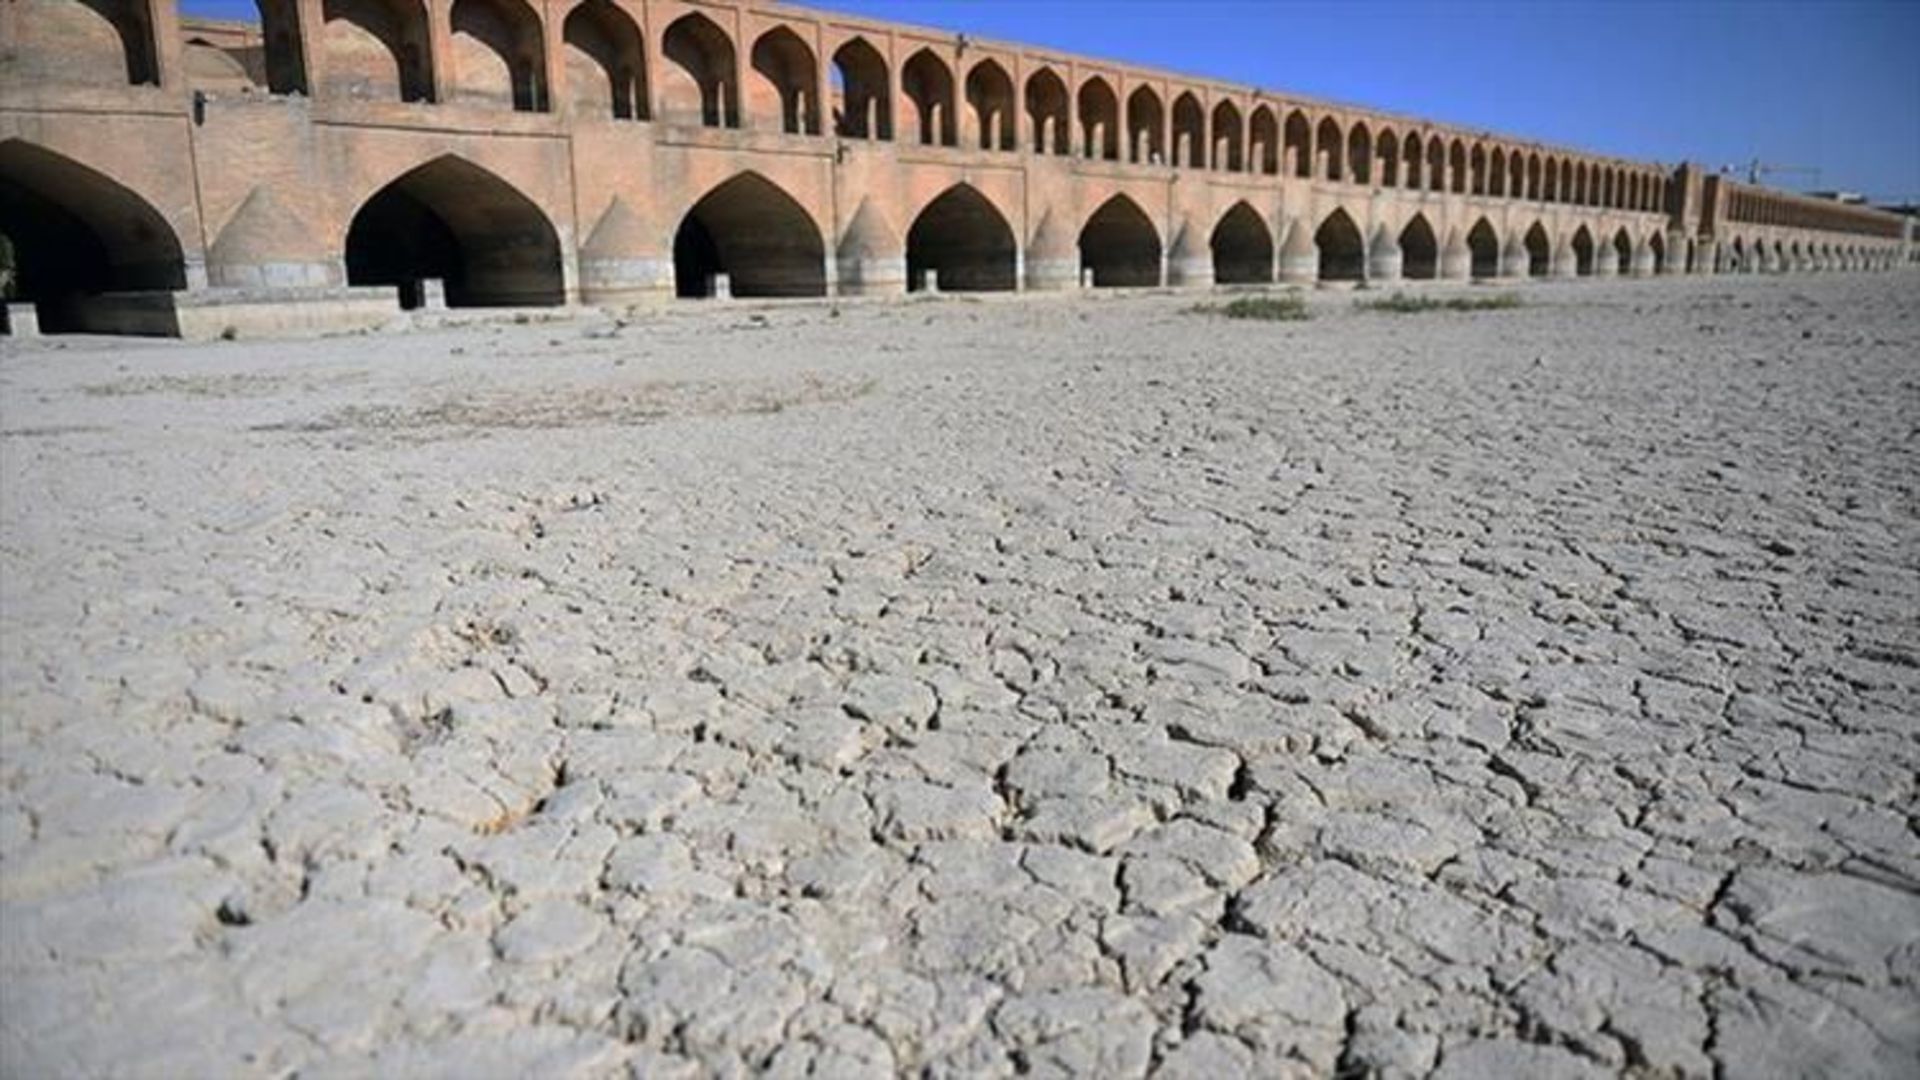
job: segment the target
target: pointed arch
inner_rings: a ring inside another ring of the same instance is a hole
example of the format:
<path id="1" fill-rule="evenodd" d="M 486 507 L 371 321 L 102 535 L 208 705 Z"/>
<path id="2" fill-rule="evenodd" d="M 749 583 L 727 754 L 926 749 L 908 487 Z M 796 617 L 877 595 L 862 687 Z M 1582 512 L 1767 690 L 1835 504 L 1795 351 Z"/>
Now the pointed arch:
<path id="1" fill-rule="evenodd" d="M 1315 132 L 1315 142 L 1319 160 L 1316 174 L 1322 179 L 1330 181 L 1341 181 L 1345 175 L 1344 160 L 1344 135 L 1337 121 L 1331 115 L 1322 118 Z"/>
<path id="2" fill-rule="evenodd" d="M 978 61 L 969 71 L 966 81 L 966 98 L 974 117 L 980 148 L 988 150 L 1015 151 L 1018 147 L 1013 81 L 1004 68 L 995 60 L 988 58 Z"/>
<path id="3" fill-rule="evenodd" d="M 1135 88 L 1128 96 L 1127 109 L 1129 160 L 1135 164 L 1158 164 L 1167 162 L 1164 142 L 1165 114 L 1159 95 L 1148 86 L 1143 85 Z"/>
<path id="4" fill-rule="evenodd" d="M 1069 104 L 1065 83 L 1051 68 L 1039 67 L 1028 77 L 1025 96 L 1034 153 L 1066 156 L 1073 153 Z"/>
<path id="5" fill-rule="evenodd" d="M 1289 175 L 1299 178 L 1309 178 L 1312 174 L 1313 162 L 1312 145 L 1312 130 L 1304 113 L 1296 108 L 1288 113 L 1284 128 L 1284 171 Z"/>
<path id="6" fill-rule="evenodd" d="M 1527 156 L 1526 173 L 1526 199 L 1534 201 L 1541 201 L 1541 159 L 1537 153 L 1530 152 Z"/>
<path id="7" fill-rule="evenodd" d="M 756 117 L 774 117 L 778 120 L 769 126 L 788 134 L 819 135 L 821 119 L 818 80 L 818 64 L 812 48 L 788 27 L 777 25 L 762 33 L 754 42 L 750 55 L 750 68 L 756 77 L 747 108 L 749 115 Z"/>
<path id="8" fill-rule="evenodd" d="M 1234 172 L 1244 171 L 1244 153 L 1242 117 L 1238 107 L 1229 99 L 1222 98 L 1215 106 L 1211 119 L 1212 142 L 1211 165 L 1213 169 Z"/>
<path id="9" fill-rule="evenodd" d="M 1442 137 L 1436 134 L 1429 136 L 1427 146 L 1429 190 L 1436 192 L 1446 192 L 1447 172 L 1446 143 Z"/>
<path id="10" fill-rule="evenodd" d="M 1118 99 L 1107 80 L 1097 75 L 1088 78 L 1081 84 L 1077 96 L 1078 117 L 1083 137 L 1083 153 L 1087 158 L 1111 161 L 1118 161 L 1120 157 L 1118 110 Z"/>
<path id="11" fill-rule="evenodd" d="M 454 155 L 443 155 L 400 174 L 364 201 L 351 219 L 345 239 L 345 262 L 350 285 L 396 285 L 404 307 L 420 304 L 425 280 L 442 279 L 449 306 L 504 306 L 555 305 L 565 300 L 559 236 L 546 213 L 531 199 L 495 173 Z"/>
<path id="12" fill-rule="evenodd" d="M 1079 236 L 1079 248 L 1082 268 L 1091 273 L 1095 287 L 1126 286 L 1156 286 L 1161 284 L 1162 241 L 1151 220 L 1132 199 L 1122 193 L 1108 199 L 1088 219 Z"/>
<path id="13" fill-rule="evenodd" d="M 69 157 L 19 139 L 0 141 L 0 233 L 12 241 L 15 273 L 13 297 L 36 306 L 43 331 L 88 330 L 86 297 L 97 293 L 180 289 L 186 286 L 184 253 L 176 231 L 150 202 L 126 186 Z"/>
<path id="14" fill-rule="evenodd" d="M 1423 213 L 1416 213 L 1401 231 L 1398 238 L 1398 243 L 1402 251 L 1404 277 L 1411 280 L 1431 280 L 1438 276 L 1439 250 L 1437 236 Z"/>
<path id="15" fill-rule="evenodd" d="M 1376 169 L 1380 186 L 1391 189 L 1400 186 L 1400 152 L 1399 141 L 1391 128 L 1383 128 L 1376 134 L 1375 147 Z"/>
<path id="16" fill-rule="evenodd" d="M 901 77 L 902 91 L 911 107 L 916 133 L 911 141 L 920 145 L 953 147 L 957 145 L 956 131 L 954 78 L 947 64 L 929 49 L 923 47 L 914 53 L 903 67 Z"/>
<path id="17" fill-rule="evenodd" d="M 1654 274 L 1664 273 L 1667 265 L 1668 251 L 1663 237 L 1659 230 L 1654 230 L 1649 236 L 1648 245 L 1653 255 Z M 1776 240 L 1775 251 L 1776 259 L 1782 256 L 1783 252 Z"/>
<path id="18" fill-rule="evenodd" d="M 1487 218 L 1481 216 L 1467 234 L 1467 244 L 1471 254 L 1471 276 L 1475 279 L 1487 280 L 1499 277 L 1500 266 L 1500 239 Z"/>
<path id="19" fill-rule="evenodd" d="M 1175 100 L 1172 111 L 1174 161 L 1176 165 L 1197 169 L 1205 168 L 1205 156 L 1207 145 L 1205 130 L 1205 115 L 1195 95 L 1190 92 L 1183 92 Z"/>
<path id="20" fill-rule="evenodd" d="M 1470 177 L 1470 190 L 1472 195 L 1483 196 L 1488 195 L 1488 163 L 1485 145 L 1476 142 L 1472 147 L 1469 156 L 1468 168 Z"/>
<path id="21" fill-rule="evenodd" d="M 1468 179 L 1468 166 L 1465 143 L 1457 137 L 1452 140 L 1449 151 L 1448 168 L 1451 181 L 1451 191 L 1456 194 L 1466 194 Z"/>
<path id="22" fill-rule="evenodd" d="M 670 24 L 663 37 L 662 54 L 667 61 L 660 89 L 662 118 L 671 123 L 736 128 L 740 125 L 739 89 L 735 69 L 735 51 L 733 41 L 717 24 L 699 12 L 689 12 Z"/>
<path id="23" fill-rule="evenodd" d="M 1633 245 L 1629 234 L 1625 227 L 1620 227 L 1615 234 L 1612 243 L 1620 271 L 1624 274 L 1631 270 L 1633 263 Z"/>
<path id="24" fill-rule="evenodd" d="M 832 65 L 837 86 L 836 131 L 843 138 L 893 140 L 892 108 L 888 69 L 878 50 L 863 37 L 854 37 L 843 43 L 833 54 Z"/>
<path id="25" fill-rule="evenodd" d="M 1504 149 L 1495 145 L 1490 151 L 1489 158 L 1487 193 L 1490 197 L 1503 198 L 1507 193 L 1507 161 Z"/>
<path id="26" fill-rule="evenodd" d="M 543 22 L 525 0 L 454 0 L 450 13 L 450 54 L 455 98 L 465 102 L 528 112 L 545 112 L 550 108 Z"/>
<path id="27" fill-rule="evenodd" d="M 1357 226 L 1344 209 L 1336 208 L 1323 219 L 1315 233 L 1314 240 L 1319 256 L 1318 278 L 1323 281 L 1360 281 L 1364 278 L 1365 247 L 1363 238 Z"/>
<path id="28" fill-rule="evenodd" d="M 609 0 L 583 0 L 568 13 L 562 27 L 565 89 L 576 116 L 595 116 L 645 121 L 650 115 L 646 89 L 644 41 L 640 29 L 623 9 Z"/>
<path id="29" fill-rule="evenodd" d="M 674 244 L 676 294 L 684 298 L 712 297 L 714 275 L 727 274 L 732 295 L 738 297 L 822 296 L 826 293 L 825 248 L 819 226 L 805 208 L 782 188 L 756 172 L 743 172 L 714 187 L 686 211 L 677 229 Z"/>
<path id="30" fill-rule="evenodd" d="M 970 184 L 960 183 L 948 188 L 919 212 L 907 234 L 906 249 L 909 289 L 919 290 L 925 287 L 927 272 L 935 272 L 941 292 L 1012 291 L 1016 286 L 1017 258 L 1015 236 L 1003 213 L 984 195 Z"/>
<path id="31" fill-rule="evenodd" d="M 1347 166 L 1352 181 L 1357 184 L 1370 184 L 1373 180 L 1373 145 L 1370 132 L 1363 122 L 1356 121 L 1349 130 L 1347 145 Z"/>
<path id="32" fill-rule="evenodd" d="M 1280 174 L 1280 151 L 1279 128 L 1273 109 L 1265 104 L 1254 107 L 1249 122 L 1249 143 L 1248 170 L 1262 175 L 1273 176 Z"/>
<path id="33" fill-rule="evenodd" d="M 1216 282 L 1223 284 L 1270 283 L 1273 279 L 1275 249 L 1271 230 L 1263 217 L 1245 200 L 1234 204 L 1221 218 L 1212 232 L 1210 244 Z"/>
<path id="34" fill-rule="evenodd" d="M 321 44 L 324 78 L 323 92 L 334 97 L 411 102 L 432 100 L 433 77 L 427 13 L 423 0 L 323 0 Z"/>
<path id="35" fill-rule="evenodd" d="M 1535 221 L 1524 235 L 1523 240 L 1528 256 L 1528 276 L 1533 277 L 1548 277 L 1551 271 L 1552 245 L 1541 222 Z"/>
<path id="36" fill-rule="evenodd" d="M 1576 205 L 1584 206 L 1588 204 L 1589 197 L 1588 184 L 1588 172 L 1585 162 L 1579 162 L 1575 164 L 1573 172 L 1572 201 Z"/>
<path id="37" fill-rule="evenodd" d="M 150 5 L 140 0 L 15 0 L 8 5 L 9 65 L 19 65 L 22 75 L 35 82 L 104 86 L 159 85 L 158 51 Z"/>
<path id="38" fill-rule="evenodd" d="M 1507 192 L 1508 198 L 1517 199 L 1526 198 L 1524 156 L 1518 149 L 1511 151 L 1508 159 L 1509 181 Z"/>
<path id="39" fill-rule="evenodd" d="M 1575 256 L 1576 276 L 1592 276 L 1595 272 L 1595 245 L 1592 235 L 1586 225 L 1582 224 L 1576 230 L 1570 244 Z"/>
<path id="40" fill-rule="evenodd" d="M 1403 142 L 1403 160 L 1405 172 L 1405 188 L 1414 191 L 1422 190 L 1423 185 L 1423 171 L 1425 159 L 1424 143 L 1418 132 L 1408 132 Z"/>

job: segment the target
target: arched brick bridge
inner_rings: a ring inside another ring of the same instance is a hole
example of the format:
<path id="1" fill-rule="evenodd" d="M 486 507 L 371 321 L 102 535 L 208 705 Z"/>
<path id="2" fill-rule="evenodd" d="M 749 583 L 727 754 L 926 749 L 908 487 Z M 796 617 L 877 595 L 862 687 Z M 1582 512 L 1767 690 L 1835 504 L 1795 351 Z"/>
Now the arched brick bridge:
<path id="1" fill-rule="evenodd" d="M 413 305 L 625 304 L 657 296 L 775 296 L 1236 283 L 1887 269 L 1913 260 L 1910 225 L 1897 215 L 1735 183 L 1695 167 L 1631 161 L 1269 91 L 810 9 L 714 0 L 260 0 L 260 25 L 187 20 L 162 0 L 9 0 L 0 6 L 0 226 L 15 253 L 14 295 L 48 328 L 203 334 L 221 325 L 335 325 Z"/>

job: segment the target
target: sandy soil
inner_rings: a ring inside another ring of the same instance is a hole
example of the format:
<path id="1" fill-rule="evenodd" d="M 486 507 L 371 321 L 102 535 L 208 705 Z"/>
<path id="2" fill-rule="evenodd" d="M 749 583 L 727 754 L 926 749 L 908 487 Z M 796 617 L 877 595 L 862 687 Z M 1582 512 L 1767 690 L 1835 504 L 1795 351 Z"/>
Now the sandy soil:
<path id="1" fill-rule="evenodd" d="M 0 347 L 0 1071 L 19 1076 L 803 1075 L 1528 1075 L 1913 1075 L 1920 1066 L 1920 278 L 1907 274 L 1530 287 L 1523 310 L 1403 316 L 1354 312 L 1352 294 L 1316 293 L 1311 323 L 1229 323 L 1168 297 L 727 310 L 271 344 L 59 340 Z"/>

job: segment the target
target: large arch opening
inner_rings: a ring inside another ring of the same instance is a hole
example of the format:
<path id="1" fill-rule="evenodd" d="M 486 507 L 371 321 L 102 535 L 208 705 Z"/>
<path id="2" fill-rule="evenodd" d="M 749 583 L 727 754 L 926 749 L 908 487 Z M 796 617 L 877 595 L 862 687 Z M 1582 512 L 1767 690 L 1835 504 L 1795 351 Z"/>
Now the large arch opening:
<path id="1" fill-rule="evenodd" d="M 916 131 L 914 141 L 919 145 L 957 146 L 954 112 L 955 89 L 953 76 L 947 65 L 928 49 L 922 48 L 909 59 L 902 70 L 902 89 L 913 109 Z"/>
<path id="2" fill-rule="evenodd" d="M 1499 276 L 1500 262 L 1500 241 L 1491 224 L 1484 217 L 1479 219 L 1469 231 L 1467 241 L 1471 256 L 1471 277 L 1478 279 L 1492 279 Z"/>
<path id="3" fill-rule="evenodd" d="M 1211 235 L 1211 251 L 1216 283 L 1225 284 L 1269 283 L 1273 280 L 1274 262 L 1274 245 L 1271 232 L 1264 220 L 1246 201 L 1237 202 L 1221 219 Z"/>
<path id="4" fill-rule="evenodd" d="M 184 257 L 176 234 L 159 212 L 132 190 L 62 155 L 19 140 L 0 142 L 0 234 L 12 243 L 14 267 L 13 297 L 34 305 L 43 331 L 77 331 L 90 329 L 87 298 L 100 293 L 183 289 L 186 285 Z"/>
<path id="5" fill-rule="evenodd" d="M 891 140 L 893 136 L 887 69 L 884 60 L 876 49 L 863 38 L 856 37 L 841 45 L 833 55 L 833 75 L 837 85 L 836 131 L 845 138 Z"/>
<path id="6" fill-rule="evenodd" d="M 1095 287 L 1132 286 L 1158 286 L 1161 282 L 1162 247 L 1159 235 L 1148 216 L 1126 195 L 1115 195 L 1094 212 L 1081 231 L 1079 245 L 1082 268 L 1091 272 Z"/>
<path id="7" fill-rule="evenodd" d="M 683 298 L 713 297 L 716 274 L 727 274 L 732 297 L 825 296 L 825 245 L 815 221 L 799 203 L 770 181 L 754 173 L 743 173 L 714 188 L 689 210 L 677 230 L 674 246 L 676 294 Z"/>
<path id="8" fill-rule="evenodd" d="M 1118 101 L 1114 92 L 1104 78 L 1096 77 L 1087 79 L 1082 85 L 1077 96 L 1078 114 L 1083 137 L 1083 153 L 1088 158 L 1118 162 L 1120 155 Z"/>
<path id="9" fill-rule="evenodd" d="M 644 43 L 638 27 L 623 9 L 607 0 L 585 0 L 570 12 L 563 25 L 566 93 L 576 115 L 641 120 L 650 118 L 646 93 Z"/>
<path id="10" fill-rule="evenodd" d="M 467 103 L 527 112 L 543 112 L 550 108 L 541 20 L 522 0 L 453 0 L 450 19 L 450 43 L 456 98 Z"/>
<path id="11" fill-rule="evenodd" d="M 1571 246 L 1575 257 L 1577 276 L 1591 276 L 1595 271 L 1595 246 L 1591 234 L 1585 225 L 1581 225 L 1576 231 L 1571 242 Z"/>
<path id="12" fill-rule="evenodd" d="M 1363 238 L 1357 226 L 1343 209 L 1335 209 L 1321 224 L 1315 234 L 1315 243 L 1319 253 L 1319 279 L 1323 281 L 1361 281 L 1364 276 L 1365 251 Z"/>
<path id="13" fill-rule="evenodd" d="M 820 114 L 816 59 L 812 49 L 787 27 L 777 26 L 763 33 L 755 42 L 750 55 L 750 66 L 756 77 L 747 112 L 756 117 L 776 116 L 778 129 L 787 134 L 820 135 Z"/>
<path id="14" fill-rule="evenodd" d="M 1065 84 L 1051 69 L 1041 68 L 1029 76 L 1025 92 L 1025 100 L 1035 154 L 1066 156 L 1072 153 L 1069 104 Z"/>
<path id="15" fill-rule="evenodd" d="M 1438 276 L 1439 247 L 1436 235 L 1424 215 L 1416 213 L 1397 237 L 1403 259 L 1402 269 L 1403 277 L 1412 280 L 1431 280 Z"/>
<path id="16" fill-rule="evenodd" d="M 132 0 L 12 0 L 14 32 L 19 41 L 14 55 L 32 66 L 26 73 L 37 81 L 109 86 L 158 85 L 159 77 L 155 39 L 146 4 Z"/>
<path id="17" fill-rule="evenodd" d="M 1128 138 L 1130 150 L 1130 162 L 1137 164 L 1160 164 L 1166 161 L 1164 141 L 1164 109 L 1159 96 L 1149 87 L 1139 86 L 1129 95 L 1127 107 Z"/>
<path id="18" fill-rule="evenodd" d="M 925 287 L 927 271 L 935 272 L 940 291 L 1013 291 L 1017 283 L 1015 236 L 1005 218 L 982 193 L 964 182 L 949 189 L 922 210 L 909 230 L 906 243 L 909 288 L 917 292 Z"/>
<path id="19" fill-rule="evenodd" d="M 1244 155 L 1241 114 L 1232 101 L 1223 99 L 1216 105 L 1212 115 L 1212 144 L 1211 164 L 1214 169 L 1236 172 L 1244 171 Z"/>
<path id="20" fill-rule="evenodd" d="M 355 214 L 346 237 L 346 264 L 349 284 L 398 286 L 403 307 L 419 307 L 424 301 L 424 282 L 441 279 L 449 306 L 528 306 L 561 304 L 565 297 L 559 238 L 543 210 L 499 176 L 461 159 L 445 155 L 403 174 L 369 198 Z"/>
<path id="21" fill-rule="evenodd" d="M 681 16 L 669 26 L 662 40 L 662 53 L 668 61 L 660 89 L 662 117 L 670 123 L 736 128 L 740 125 L 739 87 L 735 70 L 735 50 L 731 38 L 714 22 L 698 11 Z"/>
<path id="22" fill-rule="evenodd" d="M 1524 236 L 1523 241 L 1528 254 L 1528 274 L 1532 277 L 1547 277 L 1551 269 L 1551 244 L 1541 223 L 1535 222 Z"/>
<path id="23" fill-rule="evenodd" d="M 1623 275 L 1630 272 L 1633 265 L 1633 249 L 1630 237 L 1626 229 L 1623 227 L 1616 232 L 1613 241 L 1617 260 L 1616 264 Z"/>
<path id="24" fill-rule="evenodd" d="M 323 41 L 325 92 L 332 96 L 377 100 L 412 102 L 431 100 L 433 83 L 427 14 L 422 0 L 323 0 Z"/>
<path id="25" fill-rule="evenodd" d="M 1017 149 L 1018 141 L 1015 120 L 1014 92 L 1012 79 L 996 61 L 989 59 L 975 64 L 968 74 L 966 82 L 966 97 L 975 119 L 980 149 L 1011 151 Z"/>
<path id="26" fill-rule="evenodd" d="M 1205 117 L 1199 102 L 1191 92 L 1184 92 L 1175 100 L 1172 112 L 1174 159 L 1176 165 L 1197 169 L 1205 168 L 1206 141 L 1205 136 Z"/>

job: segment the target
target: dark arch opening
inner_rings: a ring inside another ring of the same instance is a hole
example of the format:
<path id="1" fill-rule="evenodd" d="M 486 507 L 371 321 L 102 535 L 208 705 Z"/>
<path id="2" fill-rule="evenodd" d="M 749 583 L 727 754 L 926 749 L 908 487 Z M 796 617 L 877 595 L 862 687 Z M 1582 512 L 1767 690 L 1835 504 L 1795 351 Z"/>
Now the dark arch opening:
<path id="1" fill-rule="evenodd" d="M 1595 250 L 1592 238 L 1587 228 L 1583 225 L 1577 229 L 1571 243 L 1576 262 L 1576 272 L 1578 276 L 1591 276 L 1595 270 L 1594 258 Z"/>
<path id="2" fill-rule="evenodd" d="M 1138 164 L 1161 164 L 1165 162 L 1163 127 L 1164 112 L 1159 96 L 1148 87 L 1141 86 L 1132 91 L 1128 98 L 1127 113 L 1130 162 Z"/>
<path id="3" fill-rule="evenodd" d="M 1649 246 L 1653 255 L 1653 267 L 1656 274 L 1665 271 L 1667 253 L 1664 241 L 1659 233 L 1655 231 L 1649 239 Z M 1776 258 L 1784 254 L 1776 242 Z"/>
<path id="4" fill-rule="evenodd" d="M 1085 80 L 1076 96 L 1084 154 L 1089 159 L 1117 161 L 1120 155 L 1119 109 L 1117 97 L 1104 79 L 1097 76 Z"/>
<path id="5" fill-rule="evenodd" d="M 1524 242 L 1528 255 L 1528 275 L 1534 277 L 1544 277 L 1549 274 L 1551 267 L 1551 244 L 1542 225 L 1536 221 L 1524 236 Z"/>
<path id="6" fill-rule="evenodd" d="M 626 13 L 608 0 L 585 0 L 568 15 L 563 25 L 566 89 L 579 116 L 608 115 L 617 119 L 647 119 L 649 115 L 644 68 L 644 47 L 638 28 Z"/>
<path id="7" fill-rule="evenodd" d="M 1158 286 L 1161 282 L 1161 244 L 1158 233 L 1145 213 L 1128 196 L 1116 195 L 1103 204 L 1088 220 L 1081 232 L 1079 242 L 1082 267 L 1093 274 L 1093 284 L 1098 287 L 1123 286 Z"/>
<path id="8" fill-rule="evenodd" d="M 527 112 L 545 112 L 549 107 L 543 23 L 533 10 L 520 0 L 455 0 L 450 13 L 450 38 L 458 95 L 462 100 Z"/>
<path id="9" fill-rule="evenodd" d="M 966 78 L 966 97 L 975 119 L 980 149 L 1011 151 L 1018 149 L 1018 139 L 1013 80 L 997 62 L 987 59 L 975 64 Z"/>
<path id="10" fill-rule="evenodd" d="M 352 219 L 346 242 L 347 275 L 351 285 L 390 285 L 399 287 L 403 308 L 422 304 L 426 279 L 442 279 L 448 306 L 528 306 L 561 304 L 565 297 L 559 238 L 544 212 L 531 200 L 493 173 L 456 157 L 441 157 L 401 175 L 367 200 Z"/>
<path id="11" fill-rule="evenodd" d="M 43 330 L 50 332 L 88 329 L 86 297 L 98 293 L 182 289 L 186 286 L 184 257 L 176 234 L 159 212 L 132 190 L 68 158 L 20 140 L 0 142 L 0 233 L 12 243 L 15 275 L 11 297 L 34 304 Z"/>
<path id="12" fill-rule="evenodd" d="M 765 116 L 770 111 L 777 114 L 779 131 L 789 134 L 819 135 L 820 131 L 819 93 L 817 87 L 817 66 L 812 49 L 791 30 L 782 25 L 766 31 L 755 41 L 749 56 L 751 69 L 758 78 L 755 101 L 749 111 L 758 116 Z"/>
<path id="13" fill-rule="evenodd" d="M 956 145 L 956 125 L 954 115 L 954 78 L 946 64 L 925 47 L 913 55 L 904 66 L 901 75 L 901 89 L 913 106 L 917 133 L 914 141 L 922 145 L 935 145 L 951 147 Z"/>
<path id="14" fill-rule="evenodd" d="M 909 289 L 918 291 L 924 288 L 926 271 L 935 271 L 941 291 L 1012 291 L 1016 285 L 1016 248 L 1014 236 L 1003 215 L 977 189 L 963 183 L 948 189 L 921 211 L 909 230 L 906 243 Z"/>
<path id="15" fill-rule="evenodd" d="M 825 248 L 818 227 L 805 209 L 782 189 L 757 174 L 745 172 L 716 187 L 690 209 L 676 233 L 674 251 L 676 294 L 686 299 L 713 296 L 713 275 L 727 273 L 733 297 L 785 297 L 826 295 Z"/>
<path id="16" fill-rule="evenodd" d="M 1204 168 L 1206 148 L 1204 112 L 1192 92 L 1184 92 L 1175 99 L 1172 111 L 1173 145 L 1173 165 L 1197 169 Z"/>
<path id="17" fill-rule="evenodd" d="M 1625 274 L 1631 271 L 1633 263 L 1633 256 L 1631 240 L 1626 230 L 1622 227 L 1615 235 L 1613 243 L 1616 253 L 1618 267 L 1621 273 Z"/>
<path id="18" fill-rule="evenodd" d="M 1499 276 L 1500 246 L 1498 236 L 1486 218 L 1480 218 L 1468 233 L 1467 241 L 1471 256 L 1471 277 L 1478 279 L 1491 279 Z"/>
<path id="19" fill-rule="evenodd" d="M 1279 127 L 1272 109 L 1264 105 L 1255 108 L 1249 121 L 1249 142 L 1248 169 L 1264 175 L 1277 175 L 1280 170 Z"/>
<path id="20" fill-rule="evenodd" d="M 1319 252 L 1319 279 L 1323 281 L 1358 281 L 1363 279 L 1365 256 L 1364 241 L 1359 229 L 1343 209 L 1336 209 L 1321 224 L 1315 234 L 1314 240 Z"/>
<path id="21" fill-rule="evenodd" d="M 338 96 L 415 102 L 432 100 L 433 79 L 427 14 L 420 0 L 323 0 L 323 44 L 326 93 Z"/>
<path id="22" fill-rule="evenodd" d="M 1424 214 L 1416 214 L 1401 231 L 1398 240 L 1403 259 L 1403 277 L 1413 280 L 1429 280 L 1438 276 L 1438 242 L 1435 234 Z"/>
<path id="23" fill-rule="evenodd" d="M 854 38 L 842 45 L 833 55 L 834 74 L 837 82 L 838 104 L 835 127 L 842 137 L 851 138 L 889 140 L 893 139 L 892 120 L 887 91 L 887 74 L 884 61 L 877 50 L 863 38 Z"/>
<path id="24" fill-rule="evenodd" d="M 7 4 L 9 20 L 15 24 L 7 60 L 22 67 L 20 74 L 33 81 L 106 85 L 157 85 L 159 81 L 155 37 L 147 3 L 132 0 L 13 0 Z"/>
<path id="25" fill-rule="evenodd" d="M 1273 280 L 1274 260 L 1274 243 L 1268 225 L 1248 203 L 1242 201 L 1235 204 L 1221 219 L 1212 233 L 1211 250 L 1216 282 L 1223 284 L 1269 283 Z"/>
<path id="26" fill-rule="evenodd" d="M 1026 106 L 1032 139 L 1032 149 L 1036 154 L 1065 156 L 1071 153 L 1072 141 L 1067 94 L 1064 82 L 1048 68 L 1041 68 L 1028 77 L 1025 93 Z"/>
<path id="27" fill-rule="evenodd" d="M 739 95 L 733 42 L 721 28 L 701 13 L 693 12 L 682 16 L 669 26 L 662 40 L 662 53 L 670 63 L 662 89 L 662 112 L 669 122 L 731 128 L 739 128 Z"/>

